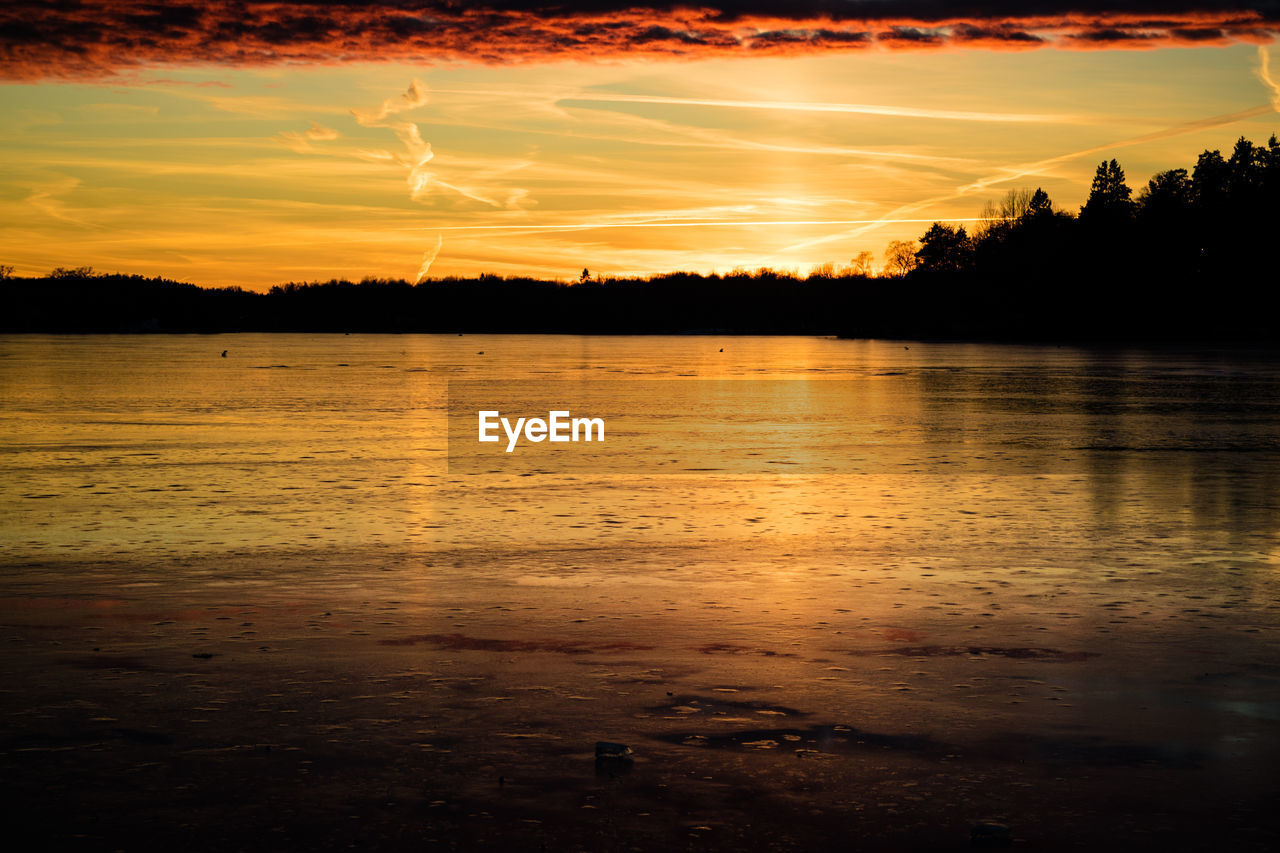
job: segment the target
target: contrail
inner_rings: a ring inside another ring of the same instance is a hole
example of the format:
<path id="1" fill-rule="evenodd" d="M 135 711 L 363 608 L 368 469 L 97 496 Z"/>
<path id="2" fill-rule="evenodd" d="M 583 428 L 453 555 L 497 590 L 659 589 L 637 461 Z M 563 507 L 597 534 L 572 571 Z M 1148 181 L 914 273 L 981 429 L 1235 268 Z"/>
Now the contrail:
<path id="1" fill-rule="evenodd" d="M 807 153 L 845 157 L 860 157 L 948 164 L 970 164 L 972 159 L 937 155 L 837 146 L 793 145 L 769 143 L 721 135 L 702 129 L 682 126 L 678 131 L 692 138 L 684 140 L 638 138 L 634 136 L 597 133 L 579 133 L 567 134 L 561 129 L 520 128 L 521 133 L 534 133 L 614 142 L 621 141 L 636 145 L 667 147 L 719 148 L 773 151 L 788 153 Z M 452 94 L 530 98 L 530 93 L 507 90 L 433 89 L 433 94 Z M 633 121 L 642 121 L 659 129 L 671 132 L 671 125 L 667 122 L 628 116 Z M 472 128 L 507 130 L 512 128 L 499 124 L 469 124 Z M 577 95 L 556 95 L 555 102 L 581 100 Z"/>
<path id="2" fill-rule="evenodd" d="M 1236 112 L 1183 123 L 1154 132 L 1004 169 L 1000 174 L 982 178 L 960 187 L 954 192 L 906 204 L 891 211 L 886 218 L 850 231 L 806 241 L 785 247 L 780 252 L 788 252 L 858 236 L 883 224 L 911 221 L 892 218 L 928 207 L 941 202 L 954 200 L 975 191 L 1044 171 L 1047 167 L 1082 157 L 1123 147 L 1159 140 L 1232 123 L 1273 111 L 1273 104 L 1266 104 Z M 947 221 L 967 221 L 962 219 L 950 219 Z"/>
<path id="3" fill-rule="evenodd" d="M 1259 58 L 1259 66 L 1257 73 L 1261 81 L 1272 90 L 1271 104 L 1276 112 L 1280 112 L 1280 84 L 1271 76 L 1269 66 L 1269 52 L 1265 46 L 1259 45 L 1257 49 Z"/>
<path id="4" fill-rule="evenodd" d="M 441 234 L 437 234 L 437 240 L 434 246 L 425 252 L 420 267 L 415 283 L 421 283 L 427 276 L 430 267 L 438 255 L 442 247 L 443 242 L 443 238 Z"/>
<path id="5" fill-rule="evenodd" d="M 557 105 L 565 102 L 639 103 L 720 107 L 725 108 L 856 114 L 965 121 L 1026 123 L 1078 123 L 1079 116 L 1043 114 L 1000 113 L 945 110 L 879 105 L 808 102 L 757 101 L 612 94 L 591 95 L 581 94 L 558 99 Z"/>
<path id="6" fill-rule="evenodd" d="M 24 200 L 24 203 L 52 218 L 81 227 L 94 228 L 100 227 L 66 213 L 58 196 L 74 191 L 82 183 L 79 178 L 65 177 L 33 190 Z"/>
<path id="7" fill-rule="evenodd" d="M 493 230 L 522 231 L 547 230 L 576 230 L 648 228 L 728 227 L 794 226 L 871 224 L 894 223 L 922 223 L 936 221 L 932 219 L 860 219 L 856 220 L 776 220 L 754 221 L 731 220 L 725 221 L 636 222 L 608 223 L 479 225 L 467 226 L 444 226 L 429 230 L 474 231 Z M 958 222 L 988 221 L 988 217 L 972 217 L 947 220 Z"/>
<path id="8" fill-rule="evenodd" d="M 475 201 L 490 205 L 496 208 L 503 208 L 502 204 L 489 198 L 482 196 L 471 190 L 442 181 L 437 178 L 431 177 L 431 181 L 436 185 L 453 191 L 465 197 Z"/>
<path id="9" fill-rule="evenodd" d="M 1035 173 L 1043 168 L 1073 159 L 1114 149 L 1172 137 L 1199 130 L 1217 127 L 1271 112 L 1274 108 L 1269 104 L 1258 106 L 1241 111 L 1183 123 L 1165 129 L 1119 141 L 1105 144 L 1020 166 L 1012 167 L 1012 173 L 998 178 L 985 178 L 961 188 L 960 194 L 976 189 Z"/>

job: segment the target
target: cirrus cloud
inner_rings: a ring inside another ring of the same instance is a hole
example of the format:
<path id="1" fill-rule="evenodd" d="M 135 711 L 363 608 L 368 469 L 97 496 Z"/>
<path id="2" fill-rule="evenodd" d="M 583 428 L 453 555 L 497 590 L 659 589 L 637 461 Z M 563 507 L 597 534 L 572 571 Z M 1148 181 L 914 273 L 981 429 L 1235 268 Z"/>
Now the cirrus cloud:
<path id="1" fill-rule="evenodd" d="M 1280 31 L 1280 0 L 1049 0 L 976 2 L 933 0 L 694 0 L 687 2 L 617 0 L 559 3 L 542 0 L 374 0 L 365 3 L 336 0 L 175 0 L 116 0 L 112 2 L 10 0 L 0 8 L 0 80 L 107 79 L 142 67 L 201 64 L 253 66 L 287 63 L 328 64 L 381 61 L 502 63 L 637 57 L 705 57 L 739 55 L 777 55 L 873 49 L 1123 49 L 1271 42 Z"/>

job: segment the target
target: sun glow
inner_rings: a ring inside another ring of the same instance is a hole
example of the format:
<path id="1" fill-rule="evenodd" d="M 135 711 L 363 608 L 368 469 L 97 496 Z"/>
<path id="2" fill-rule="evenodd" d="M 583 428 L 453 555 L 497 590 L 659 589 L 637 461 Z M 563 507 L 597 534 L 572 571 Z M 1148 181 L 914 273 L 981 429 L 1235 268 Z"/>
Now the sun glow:
<path id="1" fill-rule="evenodd" d="M 161 77 L 112 85 L 11 84 L 2 91 L 14 127 L 0 140 L 9 168 L 0 207 L 11 226 L 0 237 L 0 251 L 18 275 L 77 265 L 261 288 L 287 280 L 433 277 L 490 273 L 574 279 L 584 266 L 607 276 L 767 267 L 804 271 L 870 253 L 878 260 L 891 240 L 915 241 L 931 222 L 976 223 L 985 202 L 1019 186 L 1041 186 L 1066 210 L 1083 202 L 1097 158 L 1120 156 L 1134 185 L 1238 134 L 1264 140 L 1274 129 L 1275 83 L 1265 48 L 1237 46 L 1132 53 L 868 53 L 665 62 L 565 63 L 507 68 L 361 65 L 288 69 L 172 68 Z"/>

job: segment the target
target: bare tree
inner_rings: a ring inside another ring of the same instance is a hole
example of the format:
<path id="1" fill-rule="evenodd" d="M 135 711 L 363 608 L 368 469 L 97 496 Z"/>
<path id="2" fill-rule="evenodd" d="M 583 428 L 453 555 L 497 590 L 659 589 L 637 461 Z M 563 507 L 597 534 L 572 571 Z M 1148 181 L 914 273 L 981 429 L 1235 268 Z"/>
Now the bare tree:
<path id="1" fill-rule="evenodd" d="M 890 241 L 885 253 L 885 274 L 892 276 L 904 276 L 917 266 L 918 261 L 916 257 L 917 247 L 915 241 Z"/>
<path id="2" fill-rule="evenodd" d="M 1000 236 L 1008 232 L 1016 222 L 1020 221 L 1032 211 L 1036 191 L 1026 187 L 1009 190 L 1003 198 L 997 201 L 987 201 L 981 213 L 982 221 L 974 228 L 973 239 L 978 242 L 993 236 Z"/>
<path id="3" fill-rule="evenodd" d="M 47 277 L 51 279 L 67 280 L 68 279 L 86 279 L 94 277 L 95 273 L 92 266 L 81 266 L 75 268 L 57 267 L 50 271 Z"/>

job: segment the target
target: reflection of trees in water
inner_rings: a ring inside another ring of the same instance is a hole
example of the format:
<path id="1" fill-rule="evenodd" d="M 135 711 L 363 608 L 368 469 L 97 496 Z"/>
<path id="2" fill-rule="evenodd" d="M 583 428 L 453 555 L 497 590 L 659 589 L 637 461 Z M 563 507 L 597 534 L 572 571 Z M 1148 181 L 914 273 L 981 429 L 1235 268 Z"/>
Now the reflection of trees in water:
<path id="1" fill-rule="evenodd" d="M 1093 354 L 1093 363 L 1075 382 L 1088 410 L 1080 445 L 1100 542 L 1106 542 L 1109 531 L 1133 527 L 1135 520 L 1146 520 L 1153 551 L 1188 535 L 1197 547 L 1243 549 L 1253 553 L 1274 550 L 1280 525 L 1280 431 L 1276 423 L 1276 401 L 1280 399 L 1280 377 L 1265 356 L 1236 355 L 1232 357 L 1159 352 L 1146 356 Z"/>
<path id="2" fill-rule="evenodd" d="M 988 475 L 1025 474 L 1061 477 L 1087 488 L 1094 538 L 1104 549 L 1116 534 L 1132 537 L 1135 530 L 1150 533 L 1152 550 L 1181 536 L 1190 537 L 1197 546 L 1243 549 L 1253 554 L 1275 552 L 1280 536 L 1280 427 L 1277 423 L 1280 372 L 1266 355 L 1189 354 L 1179 351 L 1037 350 L 1003 364 L 937 366 L 898 381 L 897 408 L 910 416 L 898 429 L 916 442 L 919 460 L 948 458 L 947 471 Z"/>

